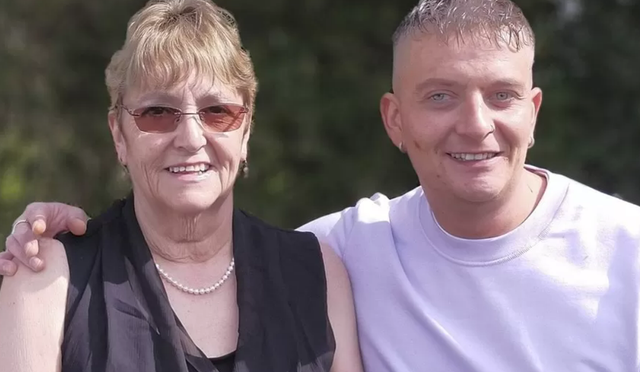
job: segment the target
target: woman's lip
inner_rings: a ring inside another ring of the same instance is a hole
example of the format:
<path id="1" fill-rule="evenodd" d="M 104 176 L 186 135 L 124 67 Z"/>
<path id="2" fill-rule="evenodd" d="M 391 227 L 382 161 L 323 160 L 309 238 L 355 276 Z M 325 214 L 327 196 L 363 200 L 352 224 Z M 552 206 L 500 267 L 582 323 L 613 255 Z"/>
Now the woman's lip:
<path id="1" fill-rule="evenodd" d="M 208 164 L 203 163 L 199 163 L 197 164 L 185 166 L 172 166 L 167 168 L 168 171 L 172 173 L 178 174 L 179 173 L 192 173 L 205 172 L 211 169 L 212 167 Z"/>
<path id="2" fill-rule="evenodd" d="M 210 168 L 205 171 L 187 171 L 175 173 L 167 170 L 167 172 L 171 178 L 178 180 L 190 182 L 198 182 L 206 179 L 210 177 L 213 173 L 214 168 Z"/>
<path id="3" fill-rule="evenodd" d="M 202 164 L 208 167 L 212 167 L 211 163 L 205 161 L 201 161 L 199 162 L 189 162 L 174 164 L 167 167 L 164 169 L 168 169 L 174 167 L 183 167 L 194 166 L 198 166 Z"/>

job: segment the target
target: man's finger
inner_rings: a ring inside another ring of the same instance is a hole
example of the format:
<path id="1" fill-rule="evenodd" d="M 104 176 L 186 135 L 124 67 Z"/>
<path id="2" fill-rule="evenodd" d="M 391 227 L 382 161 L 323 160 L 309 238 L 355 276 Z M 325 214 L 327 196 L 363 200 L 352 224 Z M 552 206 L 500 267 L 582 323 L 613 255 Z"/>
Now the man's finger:
<path id="1" fill-rule="evenodd" d="M 65 212 L 67 215 L 67 228 L 75 235 L 83 235 L 86 231 L 89 218 L 83 210 L 77 207 L 67 206 L 69 205 L 64 205 Z"/>
<path id="2" fill-rule="evenodd" d="M 18 235 L 22 234 L 26 234 L 32 230 L 31 224 L 22 216 L 20 216 L 13 224 L 10 236 L 18 234 Z"/>
<path id="3" fill-rule="evenodd" d="M 69 219 L 67 225 L 68 229 L 75 235 L 84 235 L 86 231 L 87 227 L 86 217 L 83 219 L 78 218 L 74 217 Z"/>
<path id="4" fill-rule="evenodd" d="M 46 231 L 48 223 L 55 218 L 55 208 L 49 207 L 44 203 L 41 203 L 30 203 L 26 208 L 23 214 L 24 215 L 24 219 L 28 221 L 30 225 L 33 232 L 37 235 L 42 235 Z"/>
<path id="5" fill-rule="evenodd" d="M 6 242 L 6 248 L 19 262 L 37 272 L 44 268 L 44 264 L 40 258 L 36 257 L 39 251 L 38 237 L 30 230 L 22 234 L 17 233 L 9 236 Z"/>
<path id="6" fill-rule="evenodd" d="M 14 276 L 17 270 L 17 265 L 12 261 L 14 257 L 10 252 L 4 251 L 6 252 L 0 252 L 0 276 Z"/>
<path id="7" fill-rule="evenodd" d="M 47 237 L 52 237 L 60 233 L 68 230 L 77 235 L 83 235 L 86 231 L 86 223 L 89 218 L 82 209 L 61 203 L 42 203 L 38 202 L 29 204 L 25 210 L 24 215 L 26 220 L 31 224 L 33 232 L 37 235 L 41 235 Z"/>
<path id="8" fill-rule="evenodd" d="M 46 222 L 46 221 L 43 216 L 39 216 L 35 219 L 31 225 L 32 227 L 32 232 L 37 235 L 41 235 L 45 233 L 47 227 Z"/>

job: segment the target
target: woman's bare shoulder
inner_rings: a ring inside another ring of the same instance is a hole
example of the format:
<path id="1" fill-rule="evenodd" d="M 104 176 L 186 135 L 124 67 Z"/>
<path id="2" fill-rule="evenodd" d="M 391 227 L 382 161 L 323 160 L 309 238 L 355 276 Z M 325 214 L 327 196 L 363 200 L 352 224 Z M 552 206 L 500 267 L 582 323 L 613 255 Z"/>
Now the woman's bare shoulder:
<path id="1" fill-rule="evenodd" d="M 67 293 L 69 285 L 69 270 L 64 247 L 59 241 L 51 239 L 42 239 L 39 243 L 41 247 L 40 254 L 47 266 L 40 272 L 33 272 L 27 267 L 20 267 L 15 276 L 5 278 L 0 289 L 0 358 L 4 364 L 10 366 L 8 370 L 36 370 L 46 372 L 60 370 L 61 347 L 63 335 Z"/>
<path id="2" fill-rule="evenodd" d="M 325 243 L 320 243 L 325 269 L 327 281 L 327 302 L 329 319 L 333 329 L 336 340 L 337 347 L 331 372 L 341 372 L 346 371 L 355 372 L 359 372 L 363 370 L 359 348 L 355 312 L 350 280 L 346 268 L 331 246 Z"/>
<path id="3" fill-rule="evenodd" d="M 69 273 L 69 269 L 65 249 L 62 243 L 58 240 L 47 238 L 41 238 L 39 241 L 40 248 L 39 255 L 46 264 L 43 270 L 39 272 L 34 272 L 26 266 L 19 263 L 20 267 L 15 276 L 11 277 L 5 277 L 0 288 L 0 300 L 4 297 L 3 294 L 11 293 L 15 290 L 19 291 L 19 295 L 26 295 L 56 290 L 60 285 L 64 284 L 68 285 Z"/>

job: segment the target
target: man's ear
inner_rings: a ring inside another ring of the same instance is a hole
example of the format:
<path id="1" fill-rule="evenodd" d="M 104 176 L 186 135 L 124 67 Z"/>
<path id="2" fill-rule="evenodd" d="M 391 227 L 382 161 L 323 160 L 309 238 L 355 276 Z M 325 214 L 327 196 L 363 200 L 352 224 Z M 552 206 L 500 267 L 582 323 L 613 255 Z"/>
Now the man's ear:
<path id="1" fill-rule="evenodd" d="M 380 104 L 380 111 L 386 132 L 395 146 L 402 149 L 403 140 L 402 129 L 402 121 L 399 109 L 399 103 L 396 96 L 392 93 L 388 92 L 381 97 Z"/>
<path id="2" fill-rule="evenodd" d="M 532 97 L 533 111 L 534 109 L 533 116 L 531 126 L 531 138 L 533 138 L 536 124 L 542 101 L 543 94 L 541 89 L 537 87 L 532 89 L 531 95 L 532 93 Z"/>

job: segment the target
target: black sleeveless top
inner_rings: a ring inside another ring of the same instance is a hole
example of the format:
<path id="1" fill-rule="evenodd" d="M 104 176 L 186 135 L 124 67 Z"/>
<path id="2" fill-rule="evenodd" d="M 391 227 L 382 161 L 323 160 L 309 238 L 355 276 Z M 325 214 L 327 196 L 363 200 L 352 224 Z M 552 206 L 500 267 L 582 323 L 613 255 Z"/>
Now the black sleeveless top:
<path id="1" fill-rule="evenodd" d="M 235 352 L 219 357 L 213 358 L 209 358 L 209 361 L 217 368 L 219 372 L 233 372 L 234 365 L 235 361 Z"/>
<path id="2" fill-rule="evenodd" d="M 236 265 L 237 295 L 239 314 L 239 337 L 236 352 L 226 358 L 209 360 L 192 341 L 173 311 L 135 216 L 132 197 L 115 202 L 109 210 L 89 222 L 86 234 L 80 237 L 64 234 L 57 237 L 65 245 L 70 271 L 70 279 L 62 349 L 62 372 L 114 372 L 118 371 L 155 372 L 224 372 L 232 362 L 234 372 L 330 371 L 336 343 L 327 315 L 326 280 L 321 252 L 317 239 L 311 234 L 274 228 L 239 210 L 233 212 L 233 248 Z"/>

